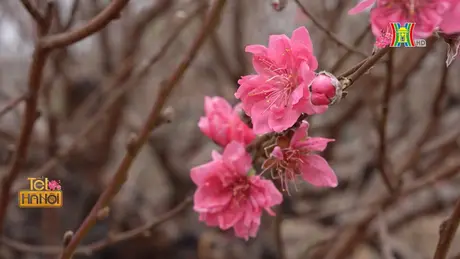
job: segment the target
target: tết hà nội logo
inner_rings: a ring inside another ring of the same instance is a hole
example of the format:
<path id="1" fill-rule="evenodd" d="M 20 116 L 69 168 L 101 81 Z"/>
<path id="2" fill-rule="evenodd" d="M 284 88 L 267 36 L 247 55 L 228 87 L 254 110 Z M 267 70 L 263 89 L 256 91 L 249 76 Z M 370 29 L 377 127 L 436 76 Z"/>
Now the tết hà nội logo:
<path id="1" fill-rule="evenodd" d="M 26 179 L 29 181 L 29 189 L 19 191 L 18 196 L 18 202 L 20 208 L 58 208 L 62 207 L 63 203 L 63 197 L 61 188 L 61 184 L 59 180 L 51 180 L 45 177 L 36 178 L 34 177 L 30 177 Z"/>

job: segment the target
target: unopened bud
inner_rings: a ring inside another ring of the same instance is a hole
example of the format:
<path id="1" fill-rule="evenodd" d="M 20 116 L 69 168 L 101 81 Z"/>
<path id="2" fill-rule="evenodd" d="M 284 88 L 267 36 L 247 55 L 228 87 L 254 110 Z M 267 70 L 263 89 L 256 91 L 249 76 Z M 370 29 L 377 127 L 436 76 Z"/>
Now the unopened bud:
<path id="1" fill-rule="evenodd" d="M 98 211 L 97 214 L 97 218 L 98 220 L 102 220 L 108 217 L 110 212 L 110 208 L 108 207 L 104 207 L 104 208 Z"/>
<path id="2" fill-rule="evenodd" d="M 337 101 L 342 97 L 342 91 L 340 83 L 335 76 L 327 72 L 323 71 L 318 74 L 310 86 L 311 96 L 311 101 L 313 105 L 329 105 L 333 104 Z"/>
<path id="3" fill-rule="evenodd" d="M 287 4 L 287 0 L 271 0 L 271 4 L 274 10 L 277 11 L 281 11 L 285 8 Z"/>

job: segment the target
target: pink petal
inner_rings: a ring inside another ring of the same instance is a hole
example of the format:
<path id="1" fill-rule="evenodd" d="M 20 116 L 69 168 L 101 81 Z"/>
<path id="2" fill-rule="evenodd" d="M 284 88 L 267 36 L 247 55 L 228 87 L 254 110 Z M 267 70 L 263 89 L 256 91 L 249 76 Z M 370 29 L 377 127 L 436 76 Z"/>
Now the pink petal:
<path id="1" fill-rule="evenodd" d="M 460 32 L 460 1 L 456 1 L 456 3 L 448 12 L 444 14 L 443 21 L 440 25 L 440 29 L 445 33 L 448 34 L 452 34 L 458 32 Z"/>
<path id="2" fill-rule="evenodd" d="M 296 144 L 297 142 L 305 140 L 308 134 L 307 133 L 309 127 L 309 123 L 307 121 L 303 121 L 299 127 L 294 133 L 292 137 L 290 142 L 291 144 L 291 146 Z"/>
<path id="3" fill-rule="evenodd" d="M 280 160 L 283 160 L 283 153 L 280 147 L 276 146 L 273 150 L 271 154 L 271 156 L 272 156 Z"/>
<path id="4" fill-rule="evenodd" d="M 252 161 L 251 156 L 246 152 L 245 148 L 240 142 L 232 141 L 226 146 L 222 156 L 225 164 L 236 170 L 236 172 L 242 175 L 246 175 L 249 170 L 250 170 Z"/>
<path id="5" fill-rule="evenodd" d="M 377 0 L 365 0 L 359 3 L 353 8 L 348 11 L 348 14 L 353 15 L 359 13 L 372 6 L 376 1 Z"/>
<path id="6" fill-rule="evenodd" d="M 218 96 L 214 97 L 205 96 L 205 102 L 204 100 L 205 106 L 205 113 L 208 114 L 214 111 L 216 111 L 224 113 L 231 113 L 232 109 L 231 105 L 223 98 Z"/>
<path id="7" fill-rule="evenodd" d="M 306 46 L 308 50 L 312 53 L 313 53 L 313 45 L 311 40 L 310 35 L 307 29 L 303 26 L 301 26 L 293 31 L 291 39 L 291 41 L 298 42 Z"/>
<path id="8" fill-rule="evenodd" d="M 313 185 L 319 187 L 335 187 L 339 184 L 336 176 L 334 172 L 325 159 L 318 155 L 309 155 L 302 161 L 304 162 L 301 167 L 302 175 L 303 179 Z"/>
<path id="9" fill-rule="evenodd" d="M 273 116 L 273 115 L 269 117 L 268 123 L 271 129 L 276 132 L 281 132 L 293 126 L 301 114 L 302 112 L 289 107 L 285 107 L 283 111 L 283 116 L 279 117 L 280 116 Z"/>
<path id="10" fill-rule="evenodd" d="M 216 192 L 215 187 L 207 186 L 202 187 L 204 188 L 198 188 L 194 194 L 194 210 L 198 212 L 214 212 L 223 208 L 231 201 L 232 197 L 232 192 Z"/>
<path id="11" fill-rule="evenodd" d="M 251 111 L 251 115 L 253 126 L 253 130 L 255 134 L 263 134 L 268 133 L 272 131 L 268 123 L 268 118 L 269 114 L 268 109 L 269 104 L 263 101 L 260 101 L 253 106 Z"/>
<path id="12" fill-rule="evenodd" d="M 221 161 L 213 161 L 208 163 L 192 168 L 190 173 L 192 181 L 198 186 L 205 184 L 207 178 L 212 174 L 219 171 L 223 170 L 222 164 Z"/>
<path id="13" fill-rule="evenodd" d="M 254 55 L 266 56 L 267 54 L 267 48 L 265 46 L 261 45 L 248 45 L 247 47 L 246 45 L 245 51 L 253 54 Z"/>
<path id="14" fill-rule="evenodd" d="M 210 137 L 209 120 L 205 117 L 201 117 L 198 123 L 198 126 L 202 132 L 203 133 L 207 136 Z"/>
<path id="15" fill-rule="evenodd" d="M 316 151 L 320 152 L 324 151 L 330 141 L 331 142 L 335 140 L 333 139 L 331 139 L 319 137 L 311 137 L 304 141 L 297 143 L 296 147 L 300 149 L 304 149 L 312 151 Z"/>
<path id="16" fill-rule="evenodd" d="M 224 212 L 226 213 L 221 213 L 218 217 L 219 227 L 224 230 L 226 230 L 234 226 L 237 222 L 241 220 L 244 215 L 242 210 L 228 210 Z"/>
<path id="17" fill-rule="evenodd" d="M 285 35 L 271 35 L 269 38 L 268 56 L 270 60 L 273 60 L 277 66 L 278 67 L 286 68 L 287 64 L 287 51 L 290 51 L 291 48 L 290 43 L 290 39 Z"/>

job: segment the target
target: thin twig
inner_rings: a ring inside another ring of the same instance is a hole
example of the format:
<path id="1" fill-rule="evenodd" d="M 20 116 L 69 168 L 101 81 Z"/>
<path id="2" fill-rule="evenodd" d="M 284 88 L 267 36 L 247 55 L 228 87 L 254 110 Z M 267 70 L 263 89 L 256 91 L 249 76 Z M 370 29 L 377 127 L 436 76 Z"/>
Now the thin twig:
<path id="1" fill-rule="evenodd" d="M 235 0 L 234 3 L 235 6 L 233 16 L 233 46 L 238 64 L 239 68 L 240 68 L 237 74 L 237 78 L 238 77 L 247 73 L 247 67 L 245 53 L 244 54 L 243 38 L 245 30 L 244 21 L 245 17 L 245 13 L 244 2 L 246 1 L 240 0 Z"/>
<path id="2" fill-rule="evenodd" d="M 72 5 L 70 13 L 69 18 L 65 24 L 63 26 L 63 31 L 67 31 L 72 25 L 75 19 L 76 15 L 78 9 L 80 4 L 80 0 L 74 0 Z"/>
<path id="3" fill-rule="evenodd" d="M 452 242 L 454 238 L 460 222 L 460 198 L 457 202 L 451 215 L 448 219 L 441 224 L 440 229 L 440 236 L 435 253 L 433 259 L 445 259 L 447 256 Z"/>
<path id="4" fill-rule="evenodd" d="M 27 99 L 28 95 L 27 94 L 23 94 L 18 97 L 12 100 L 6 105 L 2 108 L 0 110 L 0 118 L 6 114 L 13 109 L 23 101 Z"/>
<path id="5" fill-rule="evenodd" d="M 129 0 L 113 0 L 107 7 L 85 25 L 72 31 L 67 32 L 63 32 L 55 35 L 51 35 L 43 38 L 39 40 L 39 46 L 45 49 L 61 48 L 70 45 L 79 41 L 91 35 L 100 30 L 110 23 L 111 20 L 117 18 L 122 9 L 126 6 Z"/>
<path id="6" fill-rule="evenodd" d="M 449 67 L 443 66 L 440 80 L 439 85 L 435 94 L 432 106 L 430 113 L 430 117 L 423 131 L 417 139 L 413 149 L 403 161 L 402 165 L 396 174 L 397 175 L 401 175 L 412 167 L 419 159 L 422 147 L 429 139 L 429 138 L 433 133 L 436 128 L 441 117 L 440 115 L 442 111 L 442 101 L 447 92 L 447 88 L 448 86 L 447 81 L 448 77 Z"/>
<path id="7" fill-rule="evenodd" d="M 299 0 L 295 0 L 300 9 L 319 29 L 327 35 L 335 42 L 347 50 L 357 54 L 363 57 L 367 57 L 368 55 L 342 41 L 334 34 L 330 31 L 324 26 L 313 16 L 310 13 L 300 2 Z"/>
<path id="8" fill-rule="evenodd" d="M 381 49 L 364 61 L 364 63 L 352 74 L 348 77 L 346 78 L 350 81 L 344 86 L 343 90 L 345 90 L 349 88 L 353 83 L 363 75 L 379 61 L 386 53 L 390 51 L 390 47 L 385 48 Z"/>
<path id="9" fill-rule="evenodd" d="M 107 206 L 118 192 L 127 178 L 127 174 L 130 167 L 144 144 L 148 139 L 152 130 L 158 122 L 163 108 L 171 92 L 183 76 L 203 45 L 206 39 L 217 24 L 226 1 L 227 0 L 220 0 L 215 3 L 210 12 L 209 16 L 192 45 L 191 49 L 167 81 L 162 86 L 158 95 L 155 103 L 146 121 L 138 135 L 129 141 L 127 151 L 112 179 L 107 187 L 101 195 L 96 203 L 77 231 L 69 244 L 60 256 L 61 259 L 69 259 L 72 255 L 83 238 L 96 223 L 97 219 L 97 212 L 102 208 Z"/>
<path id="10" fill-rule="evenodd" d="M 106 114 L 117 101 L 120 98 L 128 91 L 134 87 L 140 84 L 140 81 L 147 76 L 151 67 L 163 57 L 183 30 L 189 25 L 191 20 L 201 12 L 204 7 L 200 6 L 199 8 L 181 21 L 176 30 L 171 34 L 160 48 L 146 63 L 146 65 L 141 67 L 139 72 L 137 72 L 135 78 L 125 86 L 114 90 L 104 103 L 97 114 L 93 116 L 92 120 L 87 123 L 74 139 L 71 144 L 63 149 L 58 151 L 58 155 L 50 160 L 49 160 L 36 171 L 34 172 L 32 176 L 46 176 L 50 170 L 51 170 L 60 163 L 58 162 L 65 160 L 87 136 L 90 132 L 99 125 L 100 121 L 106 117 Z M 124 66 L 116 73 L 120 75 L 115 76 L 113 80 L 110 80 L 104 88 L 112 88 L 112 85 L 122 78 L 126 71 L 129 67 Z M 93 104 L 91 103 L 85 103 L 87 108 Z M 19 190 L 21 186 L 14 189 Z"/>
<path id="11" fill-rule="evenodd" d="M 75 254 L 86 255 L 90 255 L 112 245 L 125 241 L 139 237 L 146 233 L 147 231 L 151 231 L 165 222 L 172 219 L 186 209 L 192 202 L 192 197 L 187 197 L 184 201 L 169 211 L 147 222 L 141 226 L 135 228 L 121 233 L 112 234 L 105 239 L 86 245 L 78 247 L 75 251 Z M 6 237 L 2 237 L 2 240 L 9 248 L 26 253 L 35 254 L 48 254 L 52 255 L 59 254 L 62 250 L 62 246 L 47 246 L 31 245 L 16 241 Z M 64 240 L 65 246 L 67 246 L 74 234 L 70 230 Z"/>
<path id="12" fill-rule="evenodd" d="M 387 127 L 388 121 L 389 105 L 392 92 L 391 92 L 393 81 L 393 50 L 390 50 L 388 54 L 389 54 L 389 58 L 387 62 L 387 75 L 382 104 L 382 113 L 380 123 L 378 128 L 379 134 L 379 139 L 380 143 L 379 147 L 378 164 L 379 170 L 386 186 L 390 193 L 394 193 L 395 189 L 394 183 L 387 166 L 386 167 L 387 161 Z"/>
<path id="13" fill-rule="evenodd" d="M 285 249 L 282 232 L 282 224 L 284 219 L 283 210 L 282 206 L 279 206 L 276 216 L 275 221 L 275 237 L 277 252 L 277 258 L 280 259 L 284 259 L 286 258 Z"/>
<path id="14" fill-rule="evenodd" d="M 31 4 L 29 0 L 21 0 L 21 3 L 23 6 L 28 12 L 36 22 L 38 25 L 43 26 L 46 22 L 44 17 L 40 14 L 39 10 Z"/>
<path id="15" fill-rule="evenodd" d="M 10 190 L 12 185 L 19 174 L 27 155 L 29 144 L 38 112 L 37 107 L 39 92 L 42 82 L 44 68 L 49 52 L 45 49 L 35 46 L 34 52 L 32 58 L 32 62 L 29 69 L 27 97 L 25 111 L 22 120 L 20 136 L 17 142 L 15 152 L 13 156 L 11 164 L 9 166 L 8 173 L 3 178 L 1 182 L 0 211 L 0 234 L 3 233 L 3 229 L 7 210 L 10 199 Z M 38 32 L 40 38 L 48 32 L 51 22 L 53 10 L 56 7 L 50 2 L 47 7 L 45 19 L 46 21 L 38 26 Z"/>

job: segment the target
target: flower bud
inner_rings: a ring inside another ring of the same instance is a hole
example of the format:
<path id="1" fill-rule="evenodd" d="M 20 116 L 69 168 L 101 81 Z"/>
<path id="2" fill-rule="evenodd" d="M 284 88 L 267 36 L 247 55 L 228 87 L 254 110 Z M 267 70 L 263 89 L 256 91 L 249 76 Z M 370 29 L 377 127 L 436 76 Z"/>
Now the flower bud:
<path id="1" fill-rule="evenodd" d="M 272 0 L 271 3 L 272 6 L 275 11 L 281 11 L 285 8 L 287 4 L 287 0 Z"/>
<path id="2" fill-rule="evenodd" d="M 328 105 L 332 104 L 341 98 L 341 87 L 340 83 L 335 76 L 327 72 L 323 71 L 318 74 L 310 86 L 311 96 L 311 101 L 313 105 Z"/>

